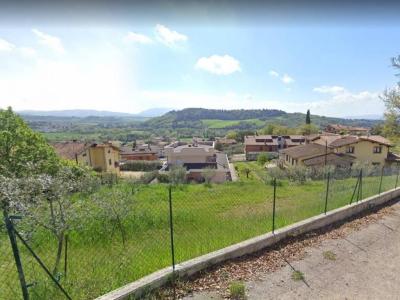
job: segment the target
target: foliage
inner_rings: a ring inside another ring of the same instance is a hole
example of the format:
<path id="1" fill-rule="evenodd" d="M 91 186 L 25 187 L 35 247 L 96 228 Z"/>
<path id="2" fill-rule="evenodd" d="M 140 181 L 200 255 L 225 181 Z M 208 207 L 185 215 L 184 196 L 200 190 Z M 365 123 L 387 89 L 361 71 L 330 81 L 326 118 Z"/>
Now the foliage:
<path id="1" fill-rule="evenodd" d="M 297 133 L 295 128 L 290 128 L 286 126 L 275 124 L 269 124 L 261 130 L 261 134 L 276 135 L 284 135 L 295 134 Z"/>
<path id="2" fill-rule="evenodd" d="M 299 128 L 298 133 L 302 135 L 307 135 L 314 134 L 319 132 L 319 128 L 316 126 L 312 124 L 304 124 Z"/>
<path id="3" fill-rule="evenodd" d="M 243 282 L 236 281 L 231 283 L 230 282 L 229 289 L 230 299 L 241 300 L 246 299 L 245 290 L 245 286 Z"/>
<path id="4" fill-rule="evenodd" d="M 291 278 L 295 281 L 304 280 L 304 274 L 300 271 L 296 270 L 292 272 L 292 274 Z"/>
<path id="5" fill-rule="evenodd" d="M 15 114 L 10 107 L 6 110 L 0 110 L 0 174 L 11 177 L 18 177 L 25 176 L 29 174 L 36 174 L 45 173 L 52 174 L 56 173 L 59 166 L 59 161 L 53 148 L 47 144 L 43 137 L 29 128 L 22 118 Z"/>
<path id="6" fill-rule="evenodd" d="M 120 170 L 123 171 L 154 171 L 160 169 L 162 165 L 160 161 L 128 161 L 120 165 Z"/>
<path id="7" fill-rule="evenodd" d="M 268 155 L 265 153 L 260 153 L 257 158 L 257 163 L 262 166 L 264 166 L 266 164 L 269 159 Z"/>
<path id="8" fill-rule="evenodd" d="M 171 183 L 175 185 L 186 183 L 186 168 L 185 168 L 181 166 L 172 166 L 169 172 L 169 176 L 170 182 Z"/>
<path id="9" fill-rule="evenodd" d="M 310 111 L 308 108 L 306 115 L 306 119 L 305 123 L 308 125 L 312 124 L 311 123 Z"/>
<path id="10" fill-rule="evenodd" d="M 211 183 L 212 179 L 215 175 L 216 173 L 215 169 L 210 167 L 207 167 L 202 170 L 202 176 L 204 179 L 205 184 L 208 185 Z"/>

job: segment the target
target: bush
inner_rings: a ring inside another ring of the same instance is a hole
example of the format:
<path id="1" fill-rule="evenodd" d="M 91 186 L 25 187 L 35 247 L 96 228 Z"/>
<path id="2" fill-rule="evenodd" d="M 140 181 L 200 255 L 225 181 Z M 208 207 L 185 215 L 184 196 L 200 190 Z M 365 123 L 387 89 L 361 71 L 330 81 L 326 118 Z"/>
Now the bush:
<path id="1" fill-rule="evenodd" d="M 148 172 L 144 174 L 140 177 L 139 182 L 146 184 L 147 184 L 154 180 L 159 175 L 158 171 L 151 171 L 153 172 Z"/>
<path id="2" fill-rule="evenodd" d="M 122 164 L 120 166 L 121 171 L 141 171 L 145 172 L 158 170 L 160 169 L 162 165 L 160 161 L 129 161 Z"/>
<path id="3" fill-rule="evenodd" d="M 260 165 L 264 166 L 268 160 L 268 158 L 267 153 L 260 153 L 257 158 L 257 163 Z"/>
<path id="4" fill-rule="evenodd" d="M 230 298 L 233 299 L 238 300 L 242 300 L 246 298 L 245 291 L 245 285 L 241 282 L 232 282 L 229 286 Z"/>

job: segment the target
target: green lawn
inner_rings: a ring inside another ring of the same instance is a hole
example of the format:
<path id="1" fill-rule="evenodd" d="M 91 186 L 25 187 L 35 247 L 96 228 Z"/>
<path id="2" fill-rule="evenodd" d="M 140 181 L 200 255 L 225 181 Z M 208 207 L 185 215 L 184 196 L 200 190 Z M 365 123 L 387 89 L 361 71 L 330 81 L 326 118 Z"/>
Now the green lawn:
<path id="1" fill-rule="evenodd" d="M 128 236 L 126 246 L 123 246 L 118 231 L 110 230 L 101 218 L 83 213 L 76 222 L 78 226 L 69 236 L 68 261 L 68 270 L 67 277 L 61 276 L 61 282 L 74 299 L 90 299 L 112 290 L 171 264 L 169 222 L 168 187 L 162 184 L 142 186 L 136 195 L 131 195 L 131 186 L 124 182 L 112 187 L 104 187 L 97 193 L 102 193 L 111 188 L 121 190 L 130 195 L 134 204 L 124 225 Z M 172 194 L 176 262 L 178 263 L 270 231 L 272 227 L 272 209 L 273 187 L 262 183 L 257 177 L 255 170 L 263 170 L 256 162 L 244 163 L 236 163 L 241 181 L 210 186 L 190 184 L 174 188 Z M 326 181 L 312 181 L 300 186 L 282 180 L 282 185 L 277 187 L 276 218 L 276 229 L 321 213 L 324 209 Z M 17 276 L 6 236 L 0 230 L 0 299 L 14 299 L 19 293 Z M 20 245 L 23 262 L 28 283 L 36 283 L 30 290 L 32 299 L 62 299 L 62 294 L 56 290 L 24 248 Z M 348 204 L 354 189 L 356 178 L 340 180 L 332 180 L 328 202 L 329 210 Z M 46 265 L 51 266 L 55 255 L 55 241 L 45 232 L 40 232 L 32 237 L 31 244 Z M 363 197 L 378 194 L 380 177 L 370 177 L 363 180 Z M 383 178 L 382 191 L 394 188 L 396 176 L 387 176 Z M 245 167 L 252 167 L 251 178 L 244 178 L 241 170 Z M 81 210 L 85 211 L 85 198 Z"/>

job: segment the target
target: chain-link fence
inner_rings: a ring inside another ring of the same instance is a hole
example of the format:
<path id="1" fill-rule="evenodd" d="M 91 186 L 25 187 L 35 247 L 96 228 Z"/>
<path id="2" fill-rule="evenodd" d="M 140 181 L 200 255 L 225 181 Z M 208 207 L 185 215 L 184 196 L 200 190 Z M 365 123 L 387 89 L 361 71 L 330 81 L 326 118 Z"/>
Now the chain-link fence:
<path id="1" fill-rule="evenodd" d="M 161 269 L 271 231 L 361 200 L 397 187 L 399 182 L 399 168 L 379 168 L 344 170 L 328 170 L 310 180 L 299 175 L 290 179 L 273 177 L 265 171 L 255 172 L 239 181 L 220 184 L 186 184 L 171 186 L 166 184 L 140 185 L 124 181 L 104 185 L 91 195 L 77 194 L 70 199 L 72 207 L 67 218 L 68 211 L 59 210 L 55 207 L 38 206 L 34 214 L 20 215 L 10 210 L 0 224 L 0 299 L 23 299 L 25 290 L 31 299 L 92 299 L 135 280 Z M 53 224 L 57 218 L 65 219 L 59 225 Z M 5 222 L 12 226 L 8 229 Z"/>

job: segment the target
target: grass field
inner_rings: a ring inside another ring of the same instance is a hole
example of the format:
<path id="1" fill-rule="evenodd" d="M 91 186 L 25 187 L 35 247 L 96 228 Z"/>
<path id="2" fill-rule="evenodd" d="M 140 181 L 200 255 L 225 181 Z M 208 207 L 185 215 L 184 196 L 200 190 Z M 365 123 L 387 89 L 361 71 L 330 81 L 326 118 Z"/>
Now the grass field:
<path id="1" fill-rule="evenodd" d="M 203 119 L 202 121 L 204 125 L 205 125 L 209 128 L 216 129 L 220 129 L 238 126 L 242 123 L 246 124 L 250 124 L 259 127 L 261 127 L 265 125 L 265 121 L 264 121 L 257 119 L 236 120 L 229 120 L 209 119 Z"/>
<path id="2" fill-rule="evenodd" d="M 121 238 L 117 230 L 113 230 L 94 213 L 86 213 L 88 199 L 80 199 L 82 212 L 75 223 L 76 227 L 69 235 L 68 260 L 68 269 L 67 276 L 61 272 L 61 283 L 74 299 L 90 299 L 112 290 L 171 264 L 168 201 L 168 186 L 162 184 L 141 186 L 137 194 L 132 194 L 132 186 L 125 182 L 111 187 L 105 186 L 97 193 L 107 193 L 111 189 L 118 190 L 129 195 L 133 204 L 124 223 L 127 236 L 126 246 L 122 245 Z M 255 162 L 248 163 L 244 162 L 236 164 L 241 181 L 209 186 L 189 184 L 173 188 L 172 192 L 175 247 L 177 263 L 181 262 L 270 231 L 272 227 L 272 209 L 273 187 L 260 181 L 255 173 L 263 169 Z M 310 181 L 303 185 L 297 185 L 282 180 L 277 188 L 276 227 L 279 228 L 323 212 L 325 199 L 326 181 Z M 47 278 L 24 248 L 20 245 L 27 282 L 36 284 L 30 288 L 31 299 L 63 299 L 62 295 Z M 11 252 L 7 238 L 3 231 L 0 240 L 0 299 L 14 299 L 19 292 L 19 287 Z M 328 211 L 348 203 L 354 190 L 356 178 L 332 180 L 329 194 Z M 48 266 L 52 265 L 55 255 L 55 241 L 45 232 L 41 231 L 32 237 L 31 245 Z M 380 177 L 368 177 L 363 180 L 363 199 L 379 192 Z M 382 191 L 394 188 L 396 176 L 384 176 L 382 184 Z M 242 170 L 247 167 L 252 169 L 249 178 L 246 178 Z"/>

